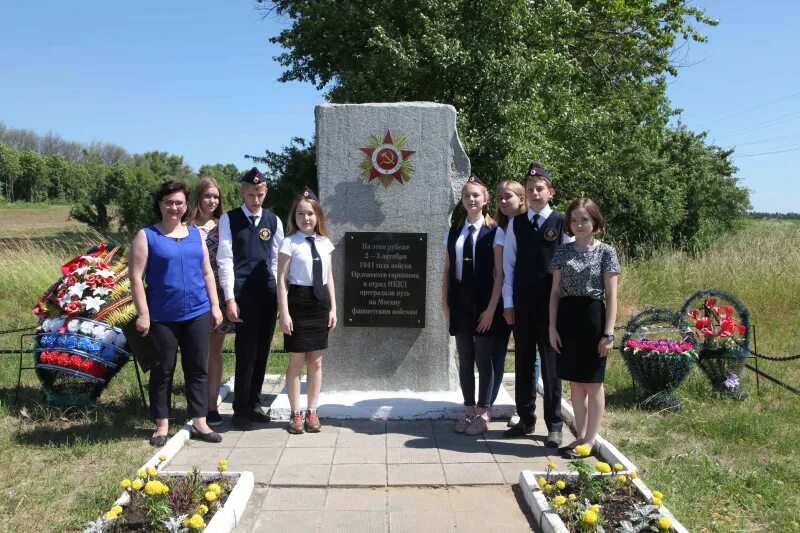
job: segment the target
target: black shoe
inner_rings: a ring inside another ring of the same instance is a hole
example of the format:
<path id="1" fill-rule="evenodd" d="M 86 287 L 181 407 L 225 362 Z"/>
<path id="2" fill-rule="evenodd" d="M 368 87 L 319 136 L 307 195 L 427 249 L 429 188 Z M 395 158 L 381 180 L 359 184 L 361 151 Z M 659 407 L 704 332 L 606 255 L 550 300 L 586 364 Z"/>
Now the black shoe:
<path id="1" fill-rule="evenodd" d="M 557 448 L 561 445 L 562 441 L 562 431 L 550 431 L 545 442 L 545 446 L 551 448 Z"/>
<path id="2" fill-rule="evenodd" d="M 264 423 L 268 423 L 271 421 L 271 417 L 269 413 L 264 411 L 260 405 L 257 405 L 251 413 L 251 418 L 253 422 Z"/>
<path id="3" fill-rule="evenodd" d="M 203 433 L 193 427 L 191 428 L 190 434 L 190 438 L 206 442 L 213 443 L 220 443 L 222 440 L 222 436 L 214 431 L 211 431 L 207 433 Z"/>
<path id="4" fill-rule="evenodd" d="M 223 419 L 217 410 L 209 411 L 206 418 L 206 421 L 209 426 L 217 426 L 223 424 Z"/>
<path id="5" fill-rule="evenodd" d="M 234 428 L 245 431 L 252 429 L 253 422 L 250 417 L 244 416 L 245 415 L 234 414 L 231 421 Z"/>
<path id="6" fill-rule="evenodd" d="M 168 435 L 152 435 L 149 440 L 150 445 L 160 448 L 164 446 L 167 442 L 169 438 Z"/>
<path id="7" fill-rule="evenodd" d="M 527 425 L 523 422 L 519 422 L 519 423 L 504 431 L 503 437 L 507 438 L 511 438 L 520 437 L 528 434 L 532 434 L 534 430 L 534 424 Z"/>

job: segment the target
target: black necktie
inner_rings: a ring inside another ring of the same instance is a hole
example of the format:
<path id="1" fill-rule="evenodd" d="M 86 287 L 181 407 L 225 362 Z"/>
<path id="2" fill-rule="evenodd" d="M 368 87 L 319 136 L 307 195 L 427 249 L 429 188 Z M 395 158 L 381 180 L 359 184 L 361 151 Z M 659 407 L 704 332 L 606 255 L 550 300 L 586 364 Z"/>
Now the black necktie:
<path id="1" fill-rule="evenodd" d="M 257 217 L 256 215 L 251 215 L 248 217 L 250 220 L 252 225 L 254 226 L 256 225 L 256 221 Z"/>
<path id="2" fill-rule="evenodd" d="M 312 235 L 305 238 L 309 242 L 313 261 L 312 269 L 313 279 L 313 295 L 319 300 L 324 300 L 324 293 L 322 275 L 322 264 L 320 256 L 315 245 L 315 239 Z"/>
<path id="3" fill-rule="evenodd" d="M 538 220 L 539 220 L 540 216 L 538 213 L 536 214 L 534 214 L 532 221 L 533 226 L 534 230 L 538 230 L 540 228 Z"/>
<path id="4" fill-rule="evenodd" d="M 469 225 L 468 229 L 469 233 L 464 242 L 462 269 L 462 275 L 461 282 L 464 287 L 472 287 L 474 278 L 474 244 L 473 233 L 475 230 L 475 225 Z"/>

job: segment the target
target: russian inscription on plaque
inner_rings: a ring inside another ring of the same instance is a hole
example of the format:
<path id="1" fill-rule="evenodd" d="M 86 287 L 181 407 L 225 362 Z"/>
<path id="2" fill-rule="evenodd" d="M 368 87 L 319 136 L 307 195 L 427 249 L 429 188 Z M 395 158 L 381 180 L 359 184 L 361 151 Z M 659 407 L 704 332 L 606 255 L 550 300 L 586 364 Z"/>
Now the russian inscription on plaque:
<path id="1" fill-rule="evenodd" d="M 427 249 L 427 233 L 345 232 L 344 326 L 375 327 L 425 328 Z"/>

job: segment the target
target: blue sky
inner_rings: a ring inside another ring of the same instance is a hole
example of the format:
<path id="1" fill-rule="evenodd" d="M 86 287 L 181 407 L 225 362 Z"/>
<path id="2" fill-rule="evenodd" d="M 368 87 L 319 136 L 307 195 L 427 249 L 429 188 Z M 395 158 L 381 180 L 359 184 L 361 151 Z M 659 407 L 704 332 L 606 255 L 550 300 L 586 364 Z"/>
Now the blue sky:
<path id="1" fill-rule="evenodd" d="M 261 154 L 266 149 L 277 150 L 295 136 L 310 138 L 314 129 L 313 107 L 324 99 L 310 84 L 276 82 L 282 69 L 271 59 L 281 51 L 267 41 L 285 24 L 273 18 L 262 19 L 253 0 L 170 2 L 143 0 L 133 4 L 92 1 L 5 2 L 0 27 L 0 120 L 8 126 L 43 132 L 52 131 L 69 140 L 114 142 L 133 153 L 156 149 L 182 155 L 194 169 L 205 163 L 234 163 L 242 169 L 250 165 L 242 154 Z M 800 48 L 796 22 L 800 17 L 800 2 L 789 0 L 756 2 L 739 0 L 701 0 L 695 3 L 721 22 L 716 28 L 704 28 L 710 43 L 685 47 L 679 77 L 670 81 L 669 94 L 675 107 L 683 109 L 681 120 L 693 130 L 709 130 L 709 140 L 723 146 L 737 146 L 736 162 L 743 183 L 752 190 L 754 209 L 761 211 L 800 211 L 800 193 L 793 183 L 800 165 L 800 69 L 796 69 Z"/>

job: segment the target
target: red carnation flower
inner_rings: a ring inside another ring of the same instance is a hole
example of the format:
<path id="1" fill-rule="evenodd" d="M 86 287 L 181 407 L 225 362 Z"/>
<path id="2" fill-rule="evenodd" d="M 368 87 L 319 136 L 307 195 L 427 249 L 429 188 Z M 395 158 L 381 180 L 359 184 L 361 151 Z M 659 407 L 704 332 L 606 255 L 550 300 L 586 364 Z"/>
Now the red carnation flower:
<path id="1" fill-rule="evenodd" d="M 688 316 L 695 320 L 697 319 L 699 315 L 699 311 L 696 309 L 691 309 L 693 310 L 689 311 Z"/>
<path id="2" fill-rule="evenodd" d="M 728 316 L 732 315 L 733 311 L 731 307 L 729 306 L 723 306 L 720 308 L 724 311 L 725 315 L 729 315 Z"/>
<path id="3" fill-rule="evenodd" d="M 717 298 L 709 298 L 704 302 L 705 307 L 710 308 L 716 304 L 717 300 Z"/>
<path id="4" fill-rule="evenodd" d="M 83 360 L 80 356 L 76 355 L 71 355 L 70 358 L 70 367 L 71 367 L 78 370 L 81 369 Z"/>
<path id="5" fill-rule="evenodd" d="M 739 335 L 744 336 L 746 333 L 746 326 L 743 324 L 739 324 L 736 326 L 738 331 Z"/>
<path id="6" fill-rule="evenodd" d="M 696 321 L 695 326 L 698 330 L 701 330 L 710 326 L 711 324 L 711 318 L 709 317 L 701 317 Z"/>
<path id="7" fill-rule="evenodd" d="M 69 354 L 63 353 L 58 353 L 57 356 L 57 364 L 60 366 L 64 367 L 68 367 L 69 366 L 70 360 Z"/>

